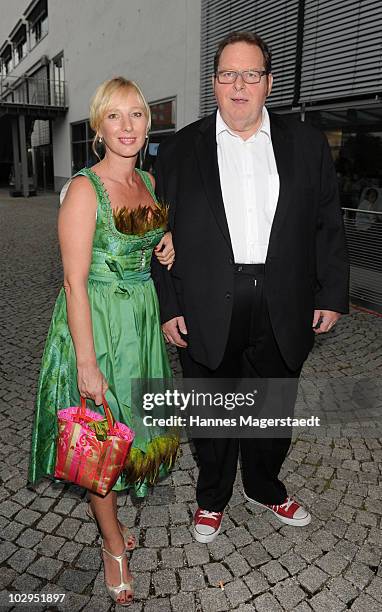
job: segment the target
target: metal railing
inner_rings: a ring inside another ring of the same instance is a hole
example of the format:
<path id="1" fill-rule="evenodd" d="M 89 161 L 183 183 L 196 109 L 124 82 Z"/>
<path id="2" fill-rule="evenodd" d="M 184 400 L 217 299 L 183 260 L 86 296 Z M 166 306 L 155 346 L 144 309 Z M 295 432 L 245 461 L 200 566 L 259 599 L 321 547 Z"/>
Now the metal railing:
<path id="1" fill-rule="evenodd" d="M 0 103 L 34 106 L 55 107 L 67 107 L 66 82 L 62 80 L 57 80 L 31 76 L 14 77 L 6 76 L 0 76 Z"/>
<path id="2" fill-rule="evenodd" d="M 377 310 L 382 311 L 382 212 L 361 209 L 343 208 L 344 214 L 344 222 L 349 252 L 350 264 L 350 297 L 353 301 L 363 303 Z"/>

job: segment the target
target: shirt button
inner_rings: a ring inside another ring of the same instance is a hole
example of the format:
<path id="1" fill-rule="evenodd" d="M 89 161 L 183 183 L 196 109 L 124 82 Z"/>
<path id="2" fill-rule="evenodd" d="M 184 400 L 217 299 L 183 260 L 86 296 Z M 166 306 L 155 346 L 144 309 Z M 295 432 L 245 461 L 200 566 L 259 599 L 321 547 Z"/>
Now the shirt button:
<path id="1" fill-rule="evenodd" d="M 225 295 L 225 299 L 230 300 L 231 298 L 232 297 L 230 292 L 227 292 Z"/>

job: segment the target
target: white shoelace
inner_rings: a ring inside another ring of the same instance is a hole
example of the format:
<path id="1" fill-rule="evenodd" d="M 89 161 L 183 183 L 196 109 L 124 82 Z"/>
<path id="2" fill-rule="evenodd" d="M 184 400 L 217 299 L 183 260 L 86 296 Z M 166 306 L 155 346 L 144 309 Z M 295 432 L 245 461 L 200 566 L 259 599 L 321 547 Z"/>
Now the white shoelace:
<path id="1" fill-rule="evenodd" d="M 280 508 L 282 508 L 288 511 L 290 507 L 293 503 L 294 501 L 292 498 L 288 497 L 286 502 L 280 505 L 275 505 L 276 511 Z"/>
<path id="2" fill-rule="evenodd" d="M 201 510 L 199 514 L 199 518 L 208 518 L 213 519 L 213 520 L 218 518 L 220 514 L 219 512 L 214 512 L 205 510 Z"/>

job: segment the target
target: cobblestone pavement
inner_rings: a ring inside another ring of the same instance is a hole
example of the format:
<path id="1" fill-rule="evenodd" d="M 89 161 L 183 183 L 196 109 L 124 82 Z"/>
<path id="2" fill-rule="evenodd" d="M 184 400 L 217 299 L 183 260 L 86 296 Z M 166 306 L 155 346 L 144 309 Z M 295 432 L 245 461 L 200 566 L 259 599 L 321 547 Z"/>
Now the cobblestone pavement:
<path id="1" fill-rule="evenodd" d="M 269 513 L 256 510 L 244 501 L 238 476 L 233 496 L 225 514 L 222 534 L 210 545 L 196 544 L 191 538 L 190 521 L 195 507 L 194 490 L 197 469 L 190 445 L 186 441 L 172 476 L 155 488 L 150 496 L 143 502 L 123 494 L 119 496 L 120 518 L 128 523 L 138 538 L 139 546 L 131 555 L 130 566 L 135 578 L 135 601 L 130 611 L 219 611 L 230 610 L 266 612 L 291 611 L 339 612 L 350 609 L 355 612 L 379 612 L 382 608 L 381 526 L 382 506 L 382 486 L 380 480 L 382 460 L 382 443 L 372 433 L 363 438 L 356 435 L 339 438 L 317 437 L 306 433 L 297 435 L 283 468 L 283 476 L 288 488 L 313 514 L 312 524 L 305 528 L 284 527 Z M 0 558 L 1 610 L 81 610 L 102 612 L 115 609 L 103 586 L 98 536 L 95 526 L 84 516 L 85 492 L 73 486 L 41 482 L 35 491 L 27 488 L 26 475 L 35 389 L 41 354 L 54 300 L 62 280 L 55 231 L 57 199 L 54 195 L 27 199 L 0 198 L 1 256 L 0 275 L 1 291 L 0 332 L 1 336 L 0 377 L 1 426 L 0 431 Z M 330 335 L 320 338 L 304 368 L 304 377 L 378 377 L 382 370 L 381 334 L 382 318 L 355 311 L 342 319 Z M 63 603 L 12 605 L 9 596 L 22 593 L 44 594 L 52 598 L 54 594 L 67 593 Z M 180 371 L 173 355 L 173 365 Z"/>

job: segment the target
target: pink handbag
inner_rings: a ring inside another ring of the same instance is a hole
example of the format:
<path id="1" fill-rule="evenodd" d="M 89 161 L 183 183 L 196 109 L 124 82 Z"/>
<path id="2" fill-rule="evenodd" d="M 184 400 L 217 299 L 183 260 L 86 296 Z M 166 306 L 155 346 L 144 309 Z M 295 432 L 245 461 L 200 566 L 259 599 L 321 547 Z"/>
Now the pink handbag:
<path id="1" fill-rule="evenodd" d="M 81 397 L 80 406 L 59 410 L 57 414 L 58 422 L 57 450 L 55 471 L 54 476 L 86 488 L 93 492 L 104 496 L 111 490 L 124 468 L 135 434 L 130 428 L 123 424 L 115 421 L 105 397 L 103 397 L 103 406 L 106 419 L 100 414 L 87 408 L 85 399 Z"/>

